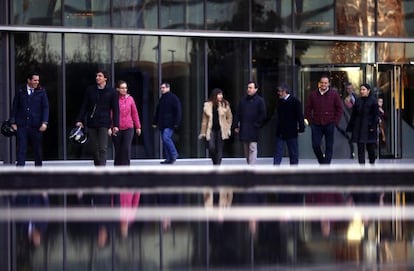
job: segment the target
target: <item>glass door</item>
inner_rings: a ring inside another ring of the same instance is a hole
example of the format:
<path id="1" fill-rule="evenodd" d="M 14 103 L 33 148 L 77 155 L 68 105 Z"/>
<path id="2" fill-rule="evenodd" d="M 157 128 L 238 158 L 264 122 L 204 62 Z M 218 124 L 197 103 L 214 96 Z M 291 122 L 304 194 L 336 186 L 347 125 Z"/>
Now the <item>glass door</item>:
<path id="1" fill-rule="evenodd" d="M 377 66 L 375 79 L 376 79 L 375 91 L 379 101 L 379 104 L 384 112 L 381 123 L 379 127 L 379 158 L 402 158 L 402 111 L 403 107 L 401 66 L 399 66 L 388 64 L 378 64 Z"/>

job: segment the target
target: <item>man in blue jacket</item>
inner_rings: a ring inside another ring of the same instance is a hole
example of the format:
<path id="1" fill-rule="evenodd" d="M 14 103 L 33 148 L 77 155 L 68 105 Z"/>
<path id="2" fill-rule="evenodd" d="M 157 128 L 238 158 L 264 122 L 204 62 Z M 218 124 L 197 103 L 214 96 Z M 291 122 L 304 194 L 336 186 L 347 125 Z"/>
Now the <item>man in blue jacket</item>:
<path id="1" fill-rule="evenodd" d="M 33 150 L 35 162 L 35 166 L 42 166 L 42 135 L 47 129 L 49 114 L 49 104 L 47 94 L 45 89 L 41 87 L 39 83 L 40 77 L 38 73 L 32 72 L 28 74 L 26 84 L 18 88 L 13 100 L 12 113 L 10 120 L 12 128 L 16 130 L 17 142 L 17 159 L 16 166 L 25 166 L 26 157 L 29 143 L 31 144 Z"/>
<path id="2" fill-rule="evenodd" d="M 234 131 L 239 134 L 239 140 L 243 142 L 244 153 L 248 164 L 255 164 L 257 160 L 257 143 L 259 136 L 259 130 L 263 125 L 266 118 L 266 109 L 264 100 L 261 96 L 257 94 L 258 88 L 256 83 L 250 80 L 247 84 L 247 94 L 240 100 L 237 112 L 234 119 Z"/>
<path id="3" fill-rule="evenodd" d="M 161 95 L 162 94 L 156 109 L 153 122 L 153 128 L 158 127 L 160 130 L 163 144 L 163 148 L 166 159 L 160 163 L 163 164 L 172 164 L 177 160 L 178 154 L 174 143 L 172 139 L 173 132 L 178 129 L 181 121 L 182 114 L 180 101 L 178 97 L 170 91 L 170 83 L 162 83 L 160 86 Z"/>

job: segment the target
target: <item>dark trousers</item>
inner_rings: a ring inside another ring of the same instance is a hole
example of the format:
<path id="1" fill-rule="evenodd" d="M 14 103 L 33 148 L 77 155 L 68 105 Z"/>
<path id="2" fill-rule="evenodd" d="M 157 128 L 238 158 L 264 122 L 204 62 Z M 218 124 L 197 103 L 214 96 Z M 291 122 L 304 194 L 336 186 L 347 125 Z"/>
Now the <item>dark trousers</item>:
<path id="1" fill-rule="evenodd" d="M 376 159 L 376 155 L 377 145 L 376 143 L 357 143 L 358 153 L 358 160 L 359 164 L 365 164 L 365 148 L 367 149 L 369 162 L 370 164 L 374 164 Z"/>
<path id="2" fill-rule="evenodd" d="M 214 165 L 220 165 L 222 160 L 223 154 L 223 142 L 220 130 L 214 131 L 212 130 L 210 134 L 210 139 L 208 142 L 208 146 L 210 158 L 211 158 Z"/>
<path id="3" fill-rule="evenodd" d="M 298 143 L 298 139 L 297 137 L 289 139 L 283 139 L 279 137 L 276 137 L 275 148 L 273 164 L 276 165 L 280 165 L 281 163 L 284 151 L 284 144 L 286 143 L 288 149 L 290 164 L 293 165 L 298 164 L 299 154 Z"/>
<path id="4" fill-rule="evenodd" d="M 114 165 L 130 165 L 131 153 L 131 145 L 133 140 L 134 134 L 134 128 L 129 128 L 131 129 L 121 130 L 115 135 L 117 136 L 112 136 L 112 140 L 114 145 L 114 150 L 115 154 L 114 161 Z"/>
<path id="5" fill-rule="evenodd" d="M 42 166 L 42 132 L 39 131 L 39 128 L 27 127 L 21 127 L 19 126 L 17 130 L 17 161 L 16 166 L 24 166 L 25 164 L 28 147 L 29 143 L 31 144 L 33 151 L 35 163 L 35 166 Z"/>
<path id="6" fill-rule="evenodd" d="M 106 165 L 107 155 L 108 133 L 108 128 L 104 127 L 100 127 L 98 128 L 88 128 L 88 133 L 91 150 L 93 155 L 94 163 L 95 166 L 104 166 Z"/>
<path id="7" fill-rule="evenodd" d="M 318 160 L 319 164 L 330 164 L 332 159 L 333 153 L 334 134 L 335 128 L 335 124 L 333 123 L 323 125 L 319 125 L 313 124 L 311 125 L 312 137 L 312 146 L 314 153 Z M 324 154 L 321 148 L 323 136 L 325 139 L 325 152 Z"/>

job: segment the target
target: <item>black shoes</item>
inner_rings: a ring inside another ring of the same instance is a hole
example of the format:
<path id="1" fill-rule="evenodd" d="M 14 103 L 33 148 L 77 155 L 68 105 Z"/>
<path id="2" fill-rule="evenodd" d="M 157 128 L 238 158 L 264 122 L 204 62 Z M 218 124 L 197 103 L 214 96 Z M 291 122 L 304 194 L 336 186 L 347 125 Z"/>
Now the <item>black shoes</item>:
<path id="1" fill-rule="evenodd" d="M 165 160 L 160 162 L 160 164 L 174 164 L 176 160 L 176 159 L 172 160 Z"/>

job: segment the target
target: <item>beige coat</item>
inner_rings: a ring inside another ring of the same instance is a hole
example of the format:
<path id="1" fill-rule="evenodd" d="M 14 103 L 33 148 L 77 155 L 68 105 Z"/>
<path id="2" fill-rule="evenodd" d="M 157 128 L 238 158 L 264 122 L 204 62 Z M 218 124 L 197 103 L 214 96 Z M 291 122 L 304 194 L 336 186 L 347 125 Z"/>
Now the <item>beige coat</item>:
<path id="1" fill-rule="evenodd" d="M 210 140 L 210 136 L 213 123 L 213 114 L 212 112 L 213 108 L 213 103 L 209 101 L 204 103 L 203 113 L 200 133 L 199 138 L 206 138 L 207 141 Z M 232 118 L 232 114 L 231 109 L 229 104 L 226 107 L 219 105 L 218 110 L 219 123 L 220 123 L 222 139 L 228 139 L 231 134 Z"/>

